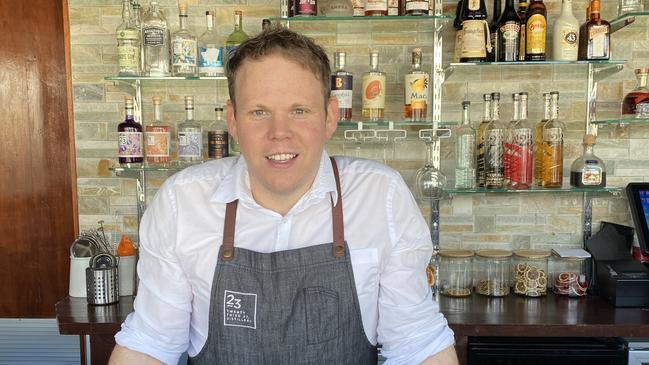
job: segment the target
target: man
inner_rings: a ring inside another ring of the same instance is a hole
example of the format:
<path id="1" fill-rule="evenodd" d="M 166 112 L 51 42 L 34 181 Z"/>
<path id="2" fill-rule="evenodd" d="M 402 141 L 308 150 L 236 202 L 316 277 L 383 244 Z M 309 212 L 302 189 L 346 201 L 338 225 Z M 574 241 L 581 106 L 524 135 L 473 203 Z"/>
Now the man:
<path id="1" fill-rule="evenodd" d="M 227 105 L 228 130 L 239 142 L 243 157 L 225 159 L 190 167 L 167 180 L 144 215 L 141 226 L 140 283 L 134 314 L 129 315 L 118 334 L 111 364 L 175 363 L 186 349 L 194 364 L 376 364 L 376 343 L 380 343 L 389 364 L 456 364 L 452 332 L 432 299 L 424 271 L 432 251 L 428 229 L 410 193 L 397 172 L 375 162 L 349 158 L 330 159 L 323 147 L 337 128 L 338 110 L 336 98 L 329 95 L 329 64 L 325 52 L 306 37 L 282 28 L 273 28 L 242 44 L 227 64 L 230 100 Z"/>

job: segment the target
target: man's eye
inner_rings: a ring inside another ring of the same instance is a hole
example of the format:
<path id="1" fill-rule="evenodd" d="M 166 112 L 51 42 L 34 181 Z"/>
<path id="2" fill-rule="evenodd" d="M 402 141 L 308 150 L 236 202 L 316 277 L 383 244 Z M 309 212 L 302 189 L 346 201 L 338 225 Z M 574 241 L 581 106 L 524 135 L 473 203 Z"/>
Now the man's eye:
<path id="1" fill-rule="evenodd" d="M 306 109 L 302 108 L 295 108 L 292 113 L 295 117 L 303 117 L 307 115 L 308 113 L 308 111 Z"/>
<path id="2" fill-rule="evenodd" d="M 254 117 L 262 117 L 266 115 L 266 112 L 263 110 L 255 110 L 251 112 Z"/>

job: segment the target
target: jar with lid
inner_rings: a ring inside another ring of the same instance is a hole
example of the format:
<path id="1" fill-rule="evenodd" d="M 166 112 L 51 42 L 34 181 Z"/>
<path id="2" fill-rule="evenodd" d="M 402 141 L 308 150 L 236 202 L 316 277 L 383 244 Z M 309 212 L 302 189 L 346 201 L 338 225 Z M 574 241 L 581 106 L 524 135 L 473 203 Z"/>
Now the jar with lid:
<path id="1" fill-rule="evenodd" d="M 462 297 L 469 296 L 472 291 L 472 263 L 474 252 L 469 250 L 440 250 L 439 254 L 440 258 L 440 267 L 439 271 L 440 287 L 440 293 L 452 297 Z"/>
<path id="2" fill-rule="evenodd" d="M 474 285 L 476 293 L 488 296 L 499 297 L 509 295 L 511 282 L 510 275 L 511 260 L 512 252 L 508 250 L 490 249 L 477 251 L 474 265 L 475 271 L 475 280 Z"/>
<path id="3" fill-rule="evenodd" d="M 591 256 L 588 252 L 582 249 L 572 249 L 558 250 L 552 249 L 551 276 L 552 289 L 555 294 L 571 297 L 578 297 L 585 296 L 589 285 L 587 277 L 587 259 Z"/>
<path id="4" fill-rule="evenodd" d="M 529 297 L 539 297 L 547 294 L 548 278 L 548 259 L 551 252 L 540 250 L 518 250 L 514 251 L 513 266 L 513 270 L 512 275 L 514 279 L 514 293 Z"/>

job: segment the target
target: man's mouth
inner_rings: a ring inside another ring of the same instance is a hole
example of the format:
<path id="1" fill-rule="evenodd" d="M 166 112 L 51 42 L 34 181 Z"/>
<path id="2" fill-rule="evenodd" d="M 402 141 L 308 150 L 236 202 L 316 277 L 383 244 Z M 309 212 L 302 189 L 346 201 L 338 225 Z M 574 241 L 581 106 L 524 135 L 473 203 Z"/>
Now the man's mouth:
<path id="1" fill-rule="evenodd" d="M 299 154 L 287 153 L 277 153 L 279 154 L 274 154 L 266 156 L 267 159 L 276 162 L 285 162 L 293 159 L 297 157 L 298 155 Z"/>

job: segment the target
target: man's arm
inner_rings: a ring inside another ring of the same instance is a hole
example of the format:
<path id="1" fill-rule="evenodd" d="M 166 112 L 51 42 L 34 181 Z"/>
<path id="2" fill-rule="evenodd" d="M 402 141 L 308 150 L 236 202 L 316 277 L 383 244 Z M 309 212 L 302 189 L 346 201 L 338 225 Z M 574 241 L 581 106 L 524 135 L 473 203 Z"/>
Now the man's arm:
<path id="1" fill-rule="evenodd" d="M 147 365 L 164 365 L 162 362 L 150 356 L 140 352 L 128 349 L 128 348 L 116 345 L 112 353 L 109 361 L 109 365 L 128 365 L 132 364 Z"/>
<path id="2" fill-rule="evenodd" d="M 457 365 L 459 364 L 457 356 L 455 351 L 454 346 L 449 346 L 440 352 L 434 355 L 429 357 L 422 362 L 421 365 Z"/>

